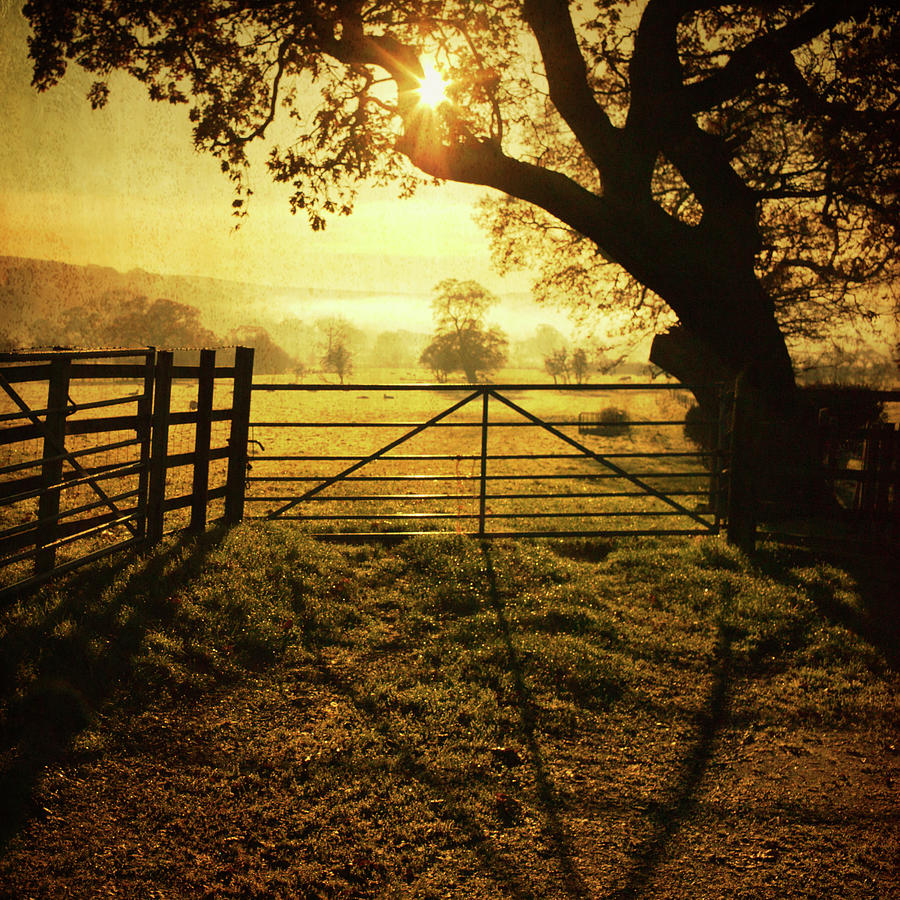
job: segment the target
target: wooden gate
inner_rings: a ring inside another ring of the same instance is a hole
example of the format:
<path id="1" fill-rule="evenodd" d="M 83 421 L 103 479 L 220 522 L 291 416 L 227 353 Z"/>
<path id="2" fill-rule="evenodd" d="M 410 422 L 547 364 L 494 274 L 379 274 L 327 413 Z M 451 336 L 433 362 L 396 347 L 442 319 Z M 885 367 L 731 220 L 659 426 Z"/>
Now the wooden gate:
<path id="1" fill-rule="evenodd" d="M 232 364 L 217 367 L 215 350 L 176 353 L 143 349 L 0 353 L 0 598 L 7 598 L 54 575 L 117 551 L 148 546 L 167 532 L 184 528 L 200 530 L 216 518 L 238 523 L 242 517 L 253 350 L 237 347 Z"/>

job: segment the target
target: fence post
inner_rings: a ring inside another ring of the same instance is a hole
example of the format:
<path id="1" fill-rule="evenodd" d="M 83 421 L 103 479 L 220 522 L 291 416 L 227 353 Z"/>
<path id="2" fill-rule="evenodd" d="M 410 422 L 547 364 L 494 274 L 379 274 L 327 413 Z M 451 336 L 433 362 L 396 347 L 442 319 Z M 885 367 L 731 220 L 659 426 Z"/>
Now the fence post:
<path id="1" fill-rule="evenodd" d="M 147 510 L 147 540 L 150 545 L 157 543 L 162 539 L 164 526 L 165 500 L 168 453 L 168 440 L 173 362 L 173 352 L 168 350 L 158 352 L 155 370 L 155 378 L 150 467 Z"/>
<path id="2" fill-rule="evenodd" d="M 203 532 L 206 526 L 209 485 L 209 479 L 212 414 L 215 379 L 216 350 L 210 349 L 202 349 L 200 354 L 198 380 L 197 419 L 195 430 L 191 513 L 189 530 L 193 532 Z"/>
<path id="3" fill-rule="evenodd" d="M 243 517 L 245 484 L 248 453 L 249 424 L 251 401 L 254 349 L 246 347 L 235 347 L 234 382 L 225 503 L 225 520 L 228 525 L 239 524 Z"/>
<path id="4" fill-rule="evenodd" d="M 138 398 L 136 414 L 137 418 L 136 434 L 140 444 L 140 467 L 138 491 L 138 509 L 136 537 L 140 540 L 147 540 L 148 502 L 151 454 L 152 418 L 156 353 L 155 348 L 149 348 L 146 352 L 142 395 Z"/>
<path id="5" fill-rule="evenodd" d="M 736 380 L 732 424 L 731 463 L 729 470 L 729 494 L 727 540 L 747 553 L 752 553 L 755 548 L 756 530 L 754 467 L 752 444 L 755 414 L 753 394 L 746 375 L 742 373 Z"/>
<path id="6" fill-rule="evenodd" d="M 487 485 L 487 459 L 489 412 L 489 393 L 486 387 L 483 391 L 483 400 L 481 434 L 481 456 L 480 479 L 479 508 L 479 536 L 483 536 L 485 532 Z"/>
<path id="7" fill-rule="evenodd" d="M 711 461 L 712 470 L 710 492 L 710 498 L 715 524 L 715 532 L 719 533 L 722 519 L 727 513 L 725 499 L 725 477 L 726 445 L 729 421 L 729 410 L 728 399 L 734 400 L 725 384 L 721 384 L 719 389 L 718 406 L 718 416 L 715 426 L 715 445 Z"/>
<path id="8" fill-rule="evenodd" d="M 56 548 L 51 546 L 57 537 L 58 518 L 60 509 L 61 484 L 65 447 L 66 423 L 70 373 L 70 360 L 61 356 L 51 361 L 42 453 L 41 479 L 42 487 L 38 505 L 38 530 L 36 538 L 35 574 L 40 575 L 52 571 L 56 562 Z"/>

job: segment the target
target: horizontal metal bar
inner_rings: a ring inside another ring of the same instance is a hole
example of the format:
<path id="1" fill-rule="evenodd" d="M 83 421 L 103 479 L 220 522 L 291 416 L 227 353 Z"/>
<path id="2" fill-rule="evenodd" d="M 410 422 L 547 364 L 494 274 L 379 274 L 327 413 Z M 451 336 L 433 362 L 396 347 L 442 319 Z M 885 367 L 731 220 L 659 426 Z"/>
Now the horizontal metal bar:
<path id="1" fill-rule="evenodd" d="M 586 511 L 527 513 L 486 513 L 485 518 L 492 520 L 522 520 L 555 518 L 568 519 L 599 518 L 661 518 L 686 517 L 686 514 L 673 510 L 657 511 L 606 511 L 590 512 Z M 477 514 L 462 514 L 455 512 L 417 512 L 411 513 L 369 514 L 301 514 L 290 517 L 313 521 L 350 521 L 416 519 L 477 519 L 481 517 Z"/>
<path id="2" fill-rule="evenodd" d="M 351 502 L 368 501 L 430 500 L 477 500 L 479 495 L 472 493 L 422 493 L 418 494 L 408 493 L 398 494 L 344 495 L 330 496 L 320 494 L 306 498 L 303 503 Z M 245 502 L 278 502 L 301 501 L 301 497 L 294 495 L 269 495 L 251 496 L 245 496 Z"/>
<path id="3" fill-rule="evenodd" d="M 478 500 L 478 493 L 454 493 L 404 494 L 318 495 L 308 498 L 304 502 L 325 502 L 407 500 L 439 499 L 456 500 Z M 654 495 L 643 492 L 621 491 L 623 492 L 598 492 L 524 493 L 513 493 L 489 494 L 487 500 L 542 499 L 590 499 L 635 497 L 656 499 Z M 297 496 L 281 495 L 252 496 L 248 495 L 245 502 L 285 502 L 301 499 Z M 667 491 L 668 496 L 700 497 L 708 495 L 708 491 Z"/>
<path id="4" fill-rule="evenodd" d="M 678 383 L 639 382 L 631 383 L 627 382 L 580 384 L 517 383 L 479 384 L 416 383 L 386 384 L 298 384 L 253 382 L 252 391 L 327 392 L 342 392 L 369 391 L 385 393 L 394 391 L 457 392 L 486 391 L 500 392 L 509 391 L 551 391 L 585 393 L 602 393 L 608 391 L 690 391 L 694 389 L 709 389 L 710 385 L 686 385 Z"/>
<path id="5" fill-rule="evenodd" d="M 625 476 L 612 472 L 599 472 L 595 473 L 581 472 L 583 473 L 549 474 L 540 473 L 519 475 L 489 474 L 485 476 L 487 480 L 499 481 L 532 480 L 580 480 L 625 479 Z M 381 481 L 480 481 L 480 475 L 442 475 L 417 474 L 411 475 L 345 476 L 339 480 L 346 482 Z M 248 482 L 269 483 L 300 482 L 320 482 L 325 476 L 251 476 L 246 477 Z M 662 479 L 688 477 L 701 477 L 707 479 L 711 476 L 708 471 L 690 471 L 686 472 L 644 472 L 628 473 L 634 477 Z"/>
<path id="6" fill-rule="evenodd" d="M 249 457 L 253 462 L 320 461 L 325 462 L 330 461 L 341 462 L 363 460 L 366 456 L 356 455 L 266 455 L 262 454 Z M 603 454 L 607 458 L 705 458 L 714 456 L 716 451 L 673 451 L 645 452 L 633 451 L 631 452 L 612 452 Z M 472 454 L 399 454 L 381 456 L 380 461 L 440 461 L 463 462 L 480 461 L 480 455 Z M 500 454 L 488 456 L 488 461 L 505 461 L 590 459 L 582 453 L 570 453 L 548 454 Z"/>
<path id="7" fill-rule="evenodd" d="M 443 530 L 387 531 L 363 532 L 313 532 L 309 535 L 317 540 L 340 542 L 375 541 L 395 541 L 422 536 L 443 536 L 448 538 L 461 536 L 481 540 L 495 540 L 533 538 L 598 538 L 660 536 L 704 536 L 717 533 L 717 529 L 634 529 L 580 530 L 524 531 L 519 530 L 478 533 L 477 531 Z M 285 519 L 298 519 L 303 518 L 296 516 L 284 516 Z"/>
<path id="8" fill-rule="evenodd" d="M 319 428 L 323 429 L 334 428 L 356 428 L 369 430 L 375 428 L 414 428 L 424 423 L 418 422 L 405 422 L 401 421 L 383 422 L 360 421 L 356 422 L 326 422 L 322 421 L 310 422 L 306 421 L 288 422 L 250 421 L 250 428 Z M 684 426 L 686 420 L 643 420 L 620 423 L 620 426 L 638 427 L 651 426 Z M 431 428 L 482 428 L 482 421 L 472 421 L 463 422 L 440 422 L 427 426 Z M 504 427 L 536 428 L 543 427 L 529 421 L 498 421 L 490 420 L 489 428 Z M 578 428 L 579 424 L 577 420 L 542 420 L 546 426 Z M 172 416 L 173 421 L 186 415 L 182 413 L 177 413 Z M 587 436 L 602 436 L 591 433 Z"/>

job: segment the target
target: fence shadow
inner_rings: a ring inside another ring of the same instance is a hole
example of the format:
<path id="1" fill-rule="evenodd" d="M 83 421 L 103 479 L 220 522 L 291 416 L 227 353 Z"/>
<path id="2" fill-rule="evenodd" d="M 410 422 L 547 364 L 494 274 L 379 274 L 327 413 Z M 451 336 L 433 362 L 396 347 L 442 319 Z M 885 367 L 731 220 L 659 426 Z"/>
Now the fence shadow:
<path id="1" fill-rule="evenodd" d="M 0 853 L 30 817 L 42 814 L 32 801 L 33 789 L 43 769 L 63 757 L 80 731 L 87 727 L 131 672 L 133 660 L 147 632 L 156 621 L 154 609 L 127 605 L 142 583 L 161 581 L 174 584 L 196 571 L 210 551 L 223 539 L 226 530 L 218 528 L 199 536 L 183 535 L 137 563 L 111 603 L 105 600 L 107 590 L 133 560 L 119 560 L 76 573 L 56 589 L 63 597 L 55 606 L 39 594 L 22 602 L 34 604 L 34 614 L 6 627 L 0 639 L 0 710 L 5 723 L 0 738 Z M 21 671 L 30 672 L 27 684 L 19 683 Z M 175 569 L 168 568 L 177 559 Z"/>

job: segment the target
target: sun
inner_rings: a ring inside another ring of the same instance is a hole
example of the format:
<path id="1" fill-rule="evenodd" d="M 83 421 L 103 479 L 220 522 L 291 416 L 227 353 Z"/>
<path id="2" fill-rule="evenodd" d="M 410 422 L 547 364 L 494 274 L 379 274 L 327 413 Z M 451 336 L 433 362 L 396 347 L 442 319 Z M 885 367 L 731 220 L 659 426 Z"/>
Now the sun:
<path id="1" fill-rule="evenodd" d="M 420 102 L 432 108 L 436 108 L 448 99 L 446 92 L 448 84 L 430 61 L 423 61 L 423 68 L 424 74 L 420 80 L 420 85 L 418 89 L 420 97 Z"/>

